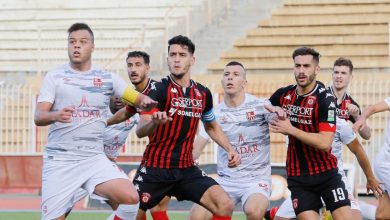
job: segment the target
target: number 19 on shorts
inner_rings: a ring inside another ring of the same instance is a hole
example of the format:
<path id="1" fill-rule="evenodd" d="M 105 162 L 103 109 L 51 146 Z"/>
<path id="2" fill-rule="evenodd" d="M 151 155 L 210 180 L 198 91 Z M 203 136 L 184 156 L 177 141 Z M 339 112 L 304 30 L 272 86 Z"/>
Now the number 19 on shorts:
<path id="1" fill-rule="evenodd" d="M 337 202 L 341 200 L 345 200 L 345 196 L 344 191 L 342 188 L 336 188 L 338 189 L 333 189 L 332 191 L 334 198 L 334 202 Z"/>

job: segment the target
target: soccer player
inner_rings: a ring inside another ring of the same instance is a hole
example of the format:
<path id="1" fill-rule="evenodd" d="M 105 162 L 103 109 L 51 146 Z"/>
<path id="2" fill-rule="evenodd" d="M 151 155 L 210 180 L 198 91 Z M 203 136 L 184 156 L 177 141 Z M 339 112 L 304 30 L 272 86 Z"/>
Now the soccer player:
<path id="1" fill-rule="evenodd" d="M 228 159 L 227 153 L 222 148 L 218 148 L 217 153 L 217 170 L 218 176 L 217 181 L 228 194 L 235 204 L 241 201 L 244 212 L 248 220 L 257 220 L 262 219 L 269 204 L 269 199 L 271 191 L 270 137 L 269 134 L 268 122 L 273 115 L 263 107 L 267 104 L 270 105 L 268 100 L 256 97 L 245 92 L 245 88 L 247 83 L 245 70 L 242 64 L 238 62 L 232 61 L 225 66 L 223 76 L 221 81 L 224 92 L 224 101 L 215 107 L 215 115 L 218 123 L 235 149 L 241 156 L 242 160 L 240 165 L 234 168 L 227 167 Z M 195 220 L 202 220 L 211 219 L 212 215 L 208 210 L 199 205 L 195 204 L 191 210 L 190 219 Z M 200 153 L 205 146 L 208 136 L 202 127 L 195 142 L 194 149 L 195 159 L 198 159 Z M 285 114 L 281 108 L 280 113 Z M 195 143 L 203 143 L 200 146 Z"/>
<path id="2" fill-rule="evenodd" d="M 337 102 L 336 107 L 336 114 L 339 118 L 351 121 L 353 124 L 361 114 L 360 108 L 358 104 L 347 92 L 348 87 L 353 77 L 352 73 L 353 71 L 353 66 L 352 61 L 346 58 L 341 57 L 334 62 L 332 78 L 332 84 L 329 88 L 331 92 L 335 97 Z M 365 126 L 362 130 L 359 130 L 359 134 L 363 139 L 368 140 L 371 135 L 371 131 L 369 126 Z"/>
<path id="3" fill-rule="evenodd" d="M 362 215 L 360 205 L 359 207 L 359 202 L 355 200 L 351 186 L 348 182 L 343 166 L 343 144 L 347 145 L 350 151 L 354 153 L 362 169 L 365 174 L 367 180 L 366 189 L 367 187 L 367 192 L 372 191 L 376 193 L 381 193 L 382 191 L 378 181 L 375 177 L 372 171 L 369 160 L 363 148 L 354 132 L 348 123 L 348 122 L 343 119 L 337 118 L 336 123 L 336 130 L 335 137 L 332 144 L 332 154 L 336 156 L 338 163 L 338 171 L 341 176 L 343 181 L 347 188 L 348 192 L 348 197 L 350 198 L 351 202 L 352 215 L 354 220 L 362 219 Z M 283 203 L 278 210 L 274 219 L 275 220 L 295 219 L 296 217 L 292 204 L 291 198 L 287 198 Z"/>
<path id="4" fill-rule="evenodd" d="M 390 121 L 389 119 L 384 145 L 376 157 L 373 164 L 375 174 L 381 183 L 383 187 L 384 191 L 383 196 L 378 196 L 378 194 L 375 194 L 379 200 L 378 206 L 375 215 L 376 219 L 390 219 L 390 199 L 389 195 L 390 185 L 390 133 Z M 390 98 L 386 98 L 386 99 L 368 107 L 362 114 L 360 118 L 356 122 L 353 126 L 354 129 L 357 130 L 364 128 L 367 119 L 374 114 L 381 112 L 390 111 Z"/>
<path id="5" fill-rule="evenodd" d="M 37 126 L 51 125 L 49 129 L 48 140 L 43 157 L 42 186 L 42 219 L 65 219 L 65 215 L 74 204 L 74 197 L 79 189 L 85 189 L 91 194 L 93 193 L 106 198 L 113 204 L 134 204 L 138 202 L 139 198 L 133 185 L 126 175 L 120 171 L 104 154 L 103 141 L 103 136 L 110 97 L 114 95 L 119 96 L 130 105 L 147 110 L 156 105 L 156 102 L 130 88 L 116 75 L 102 70 L 92 64 L 91 56 L 94 49 L 94 40 L 93 33 L 89 26 L 83 23 L 75 23 L 68 30 L 68 54 L 70 62 L 47 73 L 43 82 L 37 103 L 34 120 Z"/>
<path id="6" fill-rule="evenodd" d="M 140 213 L 155 206 L 166 196 L 174 196 L 179 200 L 189 200 L 202 205 L 208 209 L 214 214 L 213 219 L 231 219 L 233 204 L 229 197 L 219 185 L 196 166 L 192 157 L 193 144 L 199 121 L 202 120 L 207 134 L 228 152 L 228 167 L 235 167 L 240 164 L 240 157 L 232 147 L 215 119 L 212 102 L 212 96 L 209 89 L 190 79 L 190 68 L 195 62 L 194 52 L 196 47 L 188 37 L 178 35 L 168 41 L 168 55 L 167 60 L 169 68 L 171 74 L 155 84 L 155 88 L 150 91 L 148 95 L 159 102 L 158 108 L 150 112 L 141 114 L 140 122 L 137 128 L 137 133 L 139 137 L 149 136 L 149 143 L 143 155 L 143 159 L 134 179 L 134 183 L 140 196 Z M 138 215 L 137 220 L 142 218 Z"/>
<path id="7" fill-rule="evenodd" d="M 318 211 L 322 206 L 321 197 L 324 201 L 327 208 L 331 211 L 333 219 L 337 220 L 342 219 L 352 219 L 350 204 L 348 197 L 348 193 L 339 173 L 337 167 L 337 159 L 331 152 L 331 146 L 336 128 L 335 100 L 332 94 L 327 91 L 326 88 L 316 81 L 316 75 L 320 72 L 319 61 L 319 53 L 312 48 L 302 47 L 295 50 L 292 56 L 294 63 L 293 71 L 297 84 L 278 89 L 270 98 L 271 105 L 282 107 L 288 115 L 288 119 L 275 118 L 270 121 L 270 131 L 273 132 L 288 135 L 288 150 L 286 162 L 287 180 L 290 191 L 294 210 L 299 219 L 318 219 L 319 215 Z"/>

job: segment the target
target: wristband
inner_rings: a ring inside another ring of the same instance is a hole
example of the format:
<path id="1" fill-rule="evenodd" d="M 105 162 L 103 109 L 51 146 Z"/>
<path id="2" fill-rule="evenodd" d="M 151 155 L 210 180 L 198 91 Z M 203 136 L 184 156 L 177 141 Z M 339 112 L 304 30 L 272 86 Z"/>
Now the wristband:
<path id="1" fill-rule="evenodd" d="M 135 90 L 130 86 L 128 86 L 125 90 L 121 97 L 123 102 L 125 102 L 127 104 L 134 106 L 135 102 L 136 102 L 137 98 L 140 94 L 139 92 Z"/>

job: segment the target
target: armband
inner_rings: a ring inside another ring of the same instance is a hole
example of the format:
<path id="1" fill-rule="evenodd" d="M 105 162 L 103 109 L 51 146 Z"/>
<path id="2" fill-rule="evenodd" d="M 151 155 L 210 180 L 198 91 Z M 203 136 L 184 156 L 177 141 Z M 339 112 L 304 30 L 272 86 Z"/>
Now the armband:
<path id="1" fill-rule="evenodd" d="M 123 102 L 125 102 L 127 104 L 134 106 L 135 102 L 136 102 L 137 98 L 140 94 L 139 92 L 134 89 L 130 86 L 128 86 L 125 90 L 121 97 Z"/>

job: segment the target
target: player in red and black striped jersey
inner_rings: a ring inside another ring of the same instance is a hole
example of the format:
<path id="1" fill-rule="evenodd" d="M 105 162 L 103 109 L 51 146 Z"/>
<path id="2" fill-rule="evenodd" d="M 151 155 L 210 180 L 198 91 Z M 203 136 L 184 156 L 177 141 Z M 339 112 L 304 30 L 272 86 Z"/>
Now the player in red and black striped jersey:
<path id="1" fill-rule="evenodd" d="M 331 146 L 336 128 L 335 100 L 332 94 L 320 83 L 316 81 L 316 76 L 319 72 L 319 53 L 311 48 L 303 47 L 295 50 L 293 54 L 294 66 L 294 73 L 297 84 L 282 88 L 278 90 L 271 96 L 270 100 L 273 105 L 282 107 L 288 115 L 288 119 L 275 118 L 270 123 L 270 131 L 287 135 L 289 136 L 288 151 L 286 163 L 288 187 L 290 189 L 294 210 L 299 219 L 319 219 L 318 210 L 323 206 L 321 199 L 323 199 L 327 207 L 332 213 L 333 219 L 351 219 L 351 214 L 350 203 L 346 189 L 337 168 L 337 159 L 331 153 Z"/>
<path id="2" fill-rule="evenodd" d="M 336 113 L 338 117 L 355 123 L 361 113 L 361 110 L 358 104 L 347 92 L 348 87 L 353 77 L 352 75 L 353 67 L 352 61 L 346 58 L 339 57 L 334 63 L 333 68 L 332 80 L 332 84 L 329 89 L 336 99 Z M 371 135 L 371 131 L 368 125 L 365 125 L 359 132 L 360 136 L 368 141 Z"/>
<path id="3" fill-rule="evenodd" d="M 213 111 L 212 96 L 209 89 L 190 79 L 190 67 L 195 63 L 194 53 L 195 47 L 191 40 L 186 37 L 180 35 L 169 40 L 167 63 L 171 74 L 155 84 L 155 88 L 150 91 L 148 95 L 159 101 L 158 108 L 153 111 L 142 113 L 137 133 L 139 137 L 149 136 L 149 142 L 143 156 L 142 162 L 134 179 L 134 183 L 140 195 L 140 209 L 146 210 L 156 205 L 166 196 L 174 196 L 179 200 L 190 200 L 203 206 L 214 213 L 213 219 L 230 219 L 233 209 L 233 204 L 228 196 L 219 185 L 196 166 L 192 157 L 193 144 L 199 121 L 202 120 L 208 135 L 228 152 L 229 166 L 234 167 L 240 164 L 240 157 L 231 146 L 227 138 L 215 120 Z"/>

